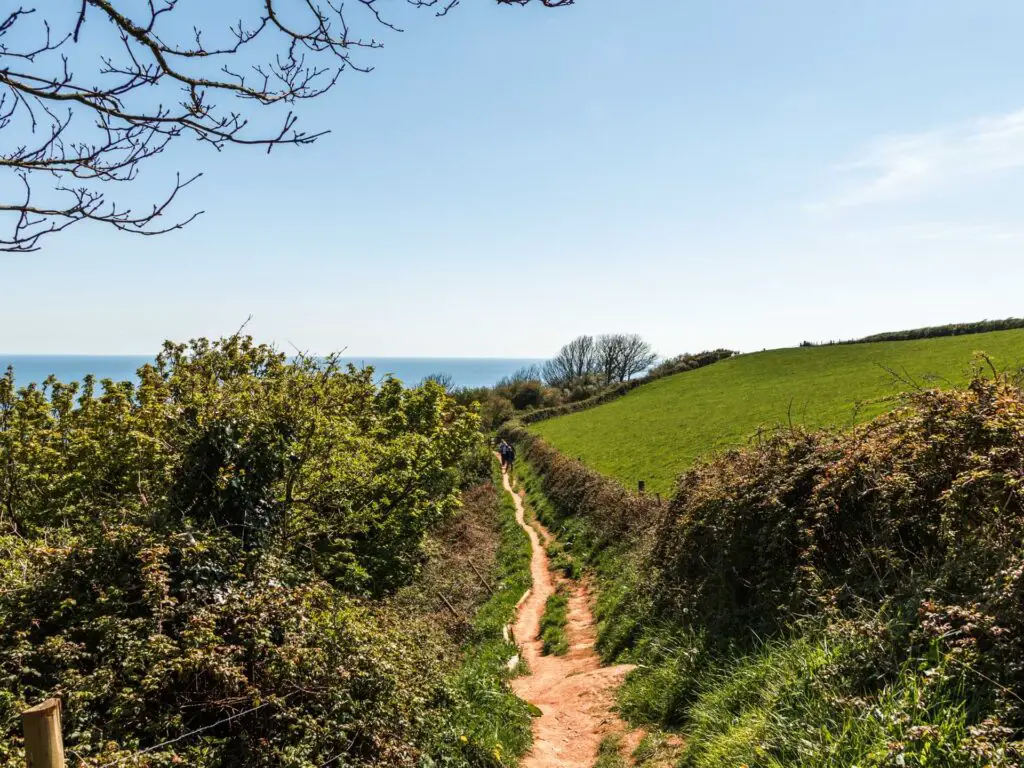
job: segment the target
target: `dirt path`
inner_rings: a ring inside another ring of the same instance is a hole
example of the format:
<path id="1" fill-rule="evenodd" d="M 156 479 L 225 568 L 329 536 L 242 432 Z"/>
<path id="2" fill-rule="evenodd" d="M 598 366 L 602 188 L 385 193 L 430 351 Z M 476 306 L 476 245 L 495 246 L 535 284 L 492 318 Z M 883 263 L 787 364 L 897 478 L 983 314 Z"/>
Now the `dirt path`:
<path id="1" fill-rule="evenodd" d="M 531 565 L 533 588 L 521 605 L 513 629 L 514 637 L 530 670 L 529 674 L 512 680 L 512 686 L 517 695 L 538 707 L 544 715 L 534 719 L 534 747 L 522 762 L 523 768 L 588 768 L 596 761 L 598 745 L 605 734 L 626 729 L 612 709 L 615 690 L 633 668 L 630 664 L 602 667 L 595 649 L 596 629 L 585 587 L 577 585 L 573 588 L 569 602 L 568 627 L 570 650 L 566 656 L 544 656 L 538 636 L 540 620 L 548 597 L 554 592 L 555 582 L 548 566 L 548 560 L 541 536 L 547 541 L 551 536 L 537 521 L 533 526 L 526 523 L 522 499 L 511 487 L 506 473 L 503 477 L 504 488 L 515 500 L 517 521 L 530 537 L 533 551 Z"/>

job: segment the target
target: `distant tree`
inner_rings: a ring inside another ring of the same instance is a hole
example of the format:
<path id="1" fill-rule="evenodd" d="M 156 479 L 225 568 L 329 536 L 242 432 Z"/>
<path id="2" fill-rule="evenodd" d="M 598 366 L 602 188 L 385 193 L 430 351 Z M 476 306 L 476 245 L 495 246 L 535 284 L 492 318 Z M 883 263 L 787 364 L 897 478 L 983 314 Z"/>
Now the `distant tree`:
<path id="1" fill-rule="evenodd" d="M 428 375 L 423 378 L 420 383 L 421 386 L 429 382 L 433 382 L 443 387 L 446 392 L 452 392 L 456 389 L 454 379 L 450 373 L 442 372 L 436 372 Z"/>
<path id="2" fill-rule="evenodd" d="M 534 364 L 520 368 L 512 374 L 501 379 L 494 388 L 495 393 L 511 402 L 515 410 L 540 407 L 544 401 L 544 391 L 540 368 Z"/>
<path id="3" fill-rule="evenodd" d="M 483 424 L 486 428 L 493 429 L 500 425 L 514 416 L 515 408 L 509 399 L 500 395 L 492 393 L 482 404 L 481 412 L 481 416 Z"/>
<path id="4" fill-rule="evenodd" d="M 542 372 L 544 381 L 549 385 L 555 387 L 569 387 L 575 380 L 597 373 L 596 347 L 594 336 L 582 335 L 562 347 L 557 355 L 543 365 Z"/>
<path id="5" fill-rule="evenodd" d="M 135 181 L 142 163 L 163 152 L 174 139 L 190 138 L 220 149 L 228 145 L 256 146 L 270 151 L 275 145 L 309 145 L 325 132 L 297 131 L 294 104 L 319 97 L 333 87 L 344 70 L 371 71 L 356 55 L 383 45 L 355 30 L 373 26 L 400 31 L 384 17 L 382 0 L 360 0 L 355 3 L 303 0 L 50 0 L 36 8 L 7 3 L 0 13 L 0 130 L 5 141 L 0 148 L 0 165 L 9 173 L 0 210 L 11 221 L 10 233 L 0 236 L 0 251 L 37 251 L 42 238 L 82 221 L 100 222 L 123 232 L 150 236 L 181 228 L 199 213 L 169 219 L 171 203 L 200 174 L 179 176 L 155 202 L 140 209 L 108 195 L 111 188 Z M 431 7 L 442 17 L 459 4 L 459 0 L 405 0 L 412 7 Z M 195 9 L 202 7 L 224 24 L 219 30 L 204 30 Z M 570 6 L 574 0 L 533 0 L 546 7 Z M 532 0 L 493 0 L 500 5 L 528 5 Z M 216 102 L 230 98 L 230 107 Z"/>
<path id="6" fill-rule="evenodd" d="M 619 369 L 617 373 L 620 381 L 626 380 L 637 374 L 642 373 L 647 370 L 657 361 L 658 357 L 649 343 L 636 334 L 628 334 L 623 338 Z"/>
<path id="7" fill-rule="evenodd" d="M 512 393 L 511 400 L 513 407 L 517 410 L 524 410 L 528 408 L 535 408 L 540 407 L 543 403 L 543 390 L 541 381 L 537 380 L 527 380 L 519 383 Z"/>
<path id="8" fill-rule="evenodd" d="M 595 359 L 598 372 L 604 386 L 614 381 L 619 367 L 620 351 L 620 335 L 614 334 L 605 334 L 597 338 L 595 349 Z"/>
<path id="9" fill-rule="evenodd" d="M 657 354 L 653 352 L 652 347 L 637 334 L 607 334 L 600 336 L 597 340 L 595 348 L 596 367 L 606 383 L 626 381 L 634 375 L 647 370 L 657 359 Z"/>
<path id="10" fill-rule="evenodd" d="M 536 364 L 522 367 L 511 374 L 501 379 L 496 385 L 497 388 L 510 388 L 525 382 L 536 382 L 540 383 L 542 380 L 542 373 L 540 367 Z"/>

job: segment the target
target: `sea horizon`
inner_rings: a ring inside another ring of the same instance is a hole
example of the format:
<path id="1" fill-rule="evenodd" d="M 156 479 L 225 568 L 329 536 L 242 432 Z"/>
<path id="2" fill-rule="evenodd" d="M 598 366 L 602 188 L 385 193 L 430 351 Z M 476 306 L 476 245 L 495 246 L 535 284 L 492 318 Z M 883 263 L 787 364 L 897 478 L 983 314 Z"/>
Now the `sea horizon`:
<path id="1" fill-rule="evenodd" d="M 350 363 L 359 368 L 372 367 L 381 378 L 390 375 L 409 386 L 414 386 L 428 376 L 435 374 L 448 374 L 456 387 L 491 386 L 523 367 L 543 363 L 542 358 L 467 357 L 343 356 L 339 360 L 344 364 Z M 97 379 L 136 380 L 136 371 L 143 365 L 154 361 L 156 355 L 36 354 L 0 354 L 0 372 L 13 366 L 16 386 L 26 386 L 31 383 L 40 383 L 52 374 L 61 382 L 80 381 L 90 373 Z"/>

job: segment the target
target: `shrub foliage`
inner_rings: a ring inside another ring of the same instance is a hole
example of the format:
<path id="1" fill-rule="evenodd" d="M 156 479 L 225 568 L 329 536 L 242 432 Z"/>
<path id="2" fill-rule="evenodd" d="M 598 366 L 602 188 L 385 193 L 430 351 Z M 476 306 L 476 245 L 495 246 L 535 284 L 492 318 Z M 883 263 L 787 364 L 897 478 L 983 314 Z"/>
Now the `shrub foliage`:
<path id="1" fill-rule="evenodd" d="M 1020 390 L 1006 382 L 977 380 L 966 390 L 915 394 L 907 406 L 844 435 L 783 433 L 766 440 L 756 450 L 732 453 L 683 475 L 668 514 L 657 528 L 651 562 L 658 564 L 651 590 L 661 611 L 691 615 L 703 626 L 732 638 L 744 627 L 758 634 L 774 633 L 796 614 L 834 610 L 845 613 L 862 604 L 880 606 L 931 595 L 920 607 L 928 612 L 952 605 L 989 617 L 974 629 L 990 623 L 1005 630 L 992 636 L 987 650 L 1014 648 L 1024 637 L 1024 618 L 1016 601 L 1024 532 L 1024 401 Z"/>
<path id="2" fill-rule="evenodd" d="M 389 379 L 376 386 L 371 371 L 341 370 L 331 361 L 293 360 L 240 335 L 215 342 L 168 343 L 154 363 L 139 370 L 139 383 L 86 380 L 81 388 L 52 381 L 18 390 L 11 370 L 0 381 L 0 754 L 0 765 L 22 765 L 19 711 L 53 694 L 64 699 L 66 746 L 78 765 L 102 765 L 151 748 L 133 763 L 145 765 L 417 765 L 426 753 L 446 754 L 431 741 L 458 702 L 447 677 L 455 662 L 436 629 L 379 601 L 417 574 L 426 533 L 457 511 L 462 482 L 480 468 L 476 414 L 458 406 L 436 383 L 410 390 Z M 201 727 L 204 735 L 158 748 L 154 746 Z"/>

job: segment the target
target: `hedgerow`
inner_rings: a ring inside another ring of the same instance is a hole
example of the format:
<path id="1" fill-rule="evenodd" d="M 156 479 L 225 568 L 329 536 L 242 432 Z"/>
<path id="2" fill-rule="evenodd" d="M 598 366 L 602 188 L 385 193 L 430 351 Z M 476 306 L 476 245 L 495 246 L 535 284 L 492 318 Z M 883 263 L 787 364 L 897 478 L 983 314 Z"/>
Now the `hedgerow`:
<path id="1" fill-rule="evenodd" d="M 503 427 L 501 433 L 505 438 L 518 444 L 523 450 L 525 458 L 538 477 L 545 496 L 550 505 L 538 504 L 542 511 L 552 510 L 555 517 L 542 517 L 544 523 L 556 527 L 572 519 L 584 520 L 590 527 L 593 536 L 599 538 L 598 546 L 627 537 L 643 537 L 665 507 L 655 496 L 632 493 L 614 481 L 589 468 L 582 462 L 563 455 L 542 439 L 532 434 L 519 423 L 511 422 Z M 529 490 L 535 474 L 528 468 L 523 468 L 522 472 Z"/>
<path id="2" fill-rule="evenodd" d="M 857 339 L 835 342 L 842 344 L 849 344 L 909 340 L 976 334 L 1004 330 L 1024 328 L 1024 318 L 1006 318 L 997 320 L 985 320 L 967 323 L 950 324 L 897 331 L 879 333 Z M 818 346 L 815 342 L 805 341 L 800 346 Z"/>

